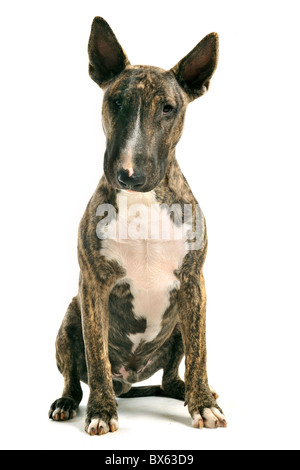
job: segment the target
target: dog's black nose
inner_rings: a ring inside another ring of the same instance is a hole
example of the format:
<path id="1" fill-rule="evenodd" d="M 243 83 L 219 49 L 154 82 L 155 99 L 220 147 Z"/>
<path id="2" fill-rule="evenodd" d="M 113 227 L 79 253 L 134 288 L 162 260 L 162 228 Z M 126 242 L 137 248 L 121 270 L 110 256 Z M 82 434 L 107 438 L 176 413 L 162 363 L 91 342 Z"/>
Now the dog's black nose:
<path id="1" fill-rule="evenodd" d="M 129 189 L 137 191 L 139 190 L 139 188 L 143 186 L 146 180 L 145 175 L 144 177 L 141 173 L 135 172 L 130 176 L 129 175 L 129 171 L 127 170 L 122 169 L 118 171 L 117 175 L 117 179 L 121 187 L 125 189 Z"/>

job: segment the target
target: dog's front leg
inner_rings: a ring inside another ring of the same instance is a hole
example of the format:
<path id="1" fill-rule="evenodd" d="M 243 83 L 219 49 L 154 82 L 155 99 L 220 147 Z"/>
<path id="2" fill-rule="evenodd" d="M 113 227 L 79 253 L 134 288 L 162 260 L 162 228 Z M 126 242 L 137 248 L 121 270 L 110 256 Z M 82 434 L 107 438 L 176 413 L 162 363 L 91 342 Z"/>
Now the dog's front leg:
<path id="1" fill-rule="evenodd" d="M 80 295 L 83 326 L 83 332 L 85 347 L 88 376 L 88 382 L 90 390 L 90 394 L 87 409 L 85 428 L 90 435 L 99 435 L 118 430 L 117 406 L 112 382 L 111 369 L 108 352 L 109 302 L 110 288 L 109 283 L 101 285 L 92 278 L 86 279 L 82 277 L 80 285 Z"/>
<path id="2" fill-rule="evenodd" d="M 193 427 L 200 428 L 204 426 L 209 428 L 222 427 L 226 427 L 226 420 L 214 397 L 211 392 L 208 384 L 207 367 L 206 361 L 207 357 L 206 346 L 206 296 L 204 278 L 202 272 L 199 272 L 199 263 L 201 267 L 201 261 L 194 252 L 190 252 L 188 256 L 190 258 L 183 268 L 181 274 L 181 285 L 179 297 L 179 306 L 182 334 L 184 343 L 186 367 L 185 372 L 186 396 L 186 403 L 192 418 Z"/>

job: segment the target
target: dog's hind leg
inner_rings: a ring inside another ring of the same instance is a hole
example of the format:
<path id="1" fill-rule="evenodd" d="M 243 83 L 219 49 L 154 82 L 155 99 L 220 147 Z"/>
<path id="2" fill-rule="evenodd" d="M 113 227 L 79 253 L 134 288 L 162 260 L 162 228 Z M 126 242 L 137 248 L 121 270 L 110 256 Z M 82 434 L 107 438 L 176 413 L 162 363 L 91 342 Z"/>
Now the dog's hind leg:
<path id="1" fill-rule="evenodd" d="M 179 373 L 179 367 L 181 363 L 184 356 L 184 348 L 182 339 L 181 332 L 177 324 L 170 339 L 168 354 L 168 359 L 164 368 L 163 367 L 162 389 L 164 393 L 164 396 L 166 396 L 180 400 L 185 401 L 185 385 L 184 381 L 180 378 Z"/>
<path id="2" fill-rule="evenodd" d="M 75 416 L 83 395 L 80 383 L 80 380 L 86 381 L 86 368 L 83 337 L 82 335 L 81 316 L 80 310 L 76 296 L 72 301 L 65 316 L 57 337 L 56 344 L 56 353 L 57 365 L 64 378 L 64 387 L 62 397 L 54 402 L 50 407 L 49 418 L 58 421 L 63 421 L 71 419 Z"/>
<path id="3" fill-rule="evenodd" d="M 180 379 L 179 372 L 179 367 L 181 363 L 184 356 L 184 347 L 181 332 L 177 326 L 174 331 L 172 337 L 172 342 L 170 347 L 169 360 L 167 364 L 164 369 L 162 383 L 162 388 L 164 392 L 164 396 L 166 396 L 184 401 L 185 401 L 185 385 L 184 381 Z M 219 398 L 217 392 L 210 386 L 209 386 L 212 395 L 215 399 Z"/>

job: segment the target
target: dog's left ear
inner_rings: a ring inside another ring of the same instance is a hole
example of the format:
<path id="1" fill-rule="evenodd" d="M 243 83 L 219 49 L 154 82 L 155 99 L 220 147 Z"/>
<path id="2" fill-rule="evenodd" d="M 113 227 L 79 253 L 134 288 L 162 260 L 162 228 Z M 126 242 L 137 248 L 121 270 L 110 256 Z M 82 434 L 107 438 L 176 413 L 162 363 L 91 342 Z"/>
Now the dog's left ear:
<path id="1" fill-rule="evenodd" d="M 174 67 L 171 70 L 179 83 L 190 97 L 191 101 L 206 93 L 209 88 L 211 78 L 217 67 L 219 47 L 219 37 L 217 33 L 211 33 L 204 38 L 197 46 Z"/>
<path id="2" fill-rule="evenodd" d="M 88 46 L 89 62 L 89 72 L 90 76 L 99 86 L 104 87 L 108 81 L 122 72 L 130 63 L 112 30 L 106 21 L 100 17 L 96 17 L 93 22 Z"/>

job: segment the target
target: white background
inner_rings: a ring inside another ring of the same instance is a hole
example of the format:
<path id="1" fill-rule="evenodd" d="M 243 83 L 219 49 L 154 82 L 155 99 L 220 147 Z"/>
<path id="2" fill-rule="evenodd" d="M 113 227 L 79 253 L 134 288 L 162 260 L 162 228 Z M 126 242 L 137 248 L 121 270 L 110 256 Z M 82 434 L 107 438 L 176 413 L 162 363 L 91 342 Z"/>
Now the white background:
<path id="1" fill-rule="evenodd" d="M 199 0 L 129 1 L 12 1 L 0 5 L 1 155 L 0 183 L 1 199 L 1 435 L 0 446 L 4 449 L 276 449 L 299 448 L 299 268 L 300 264 L 299 183 L 299 81 L 299 48 L 300 42 L 298 2 L 289 0 L 229 1 Z M 205 269 L 208 297 L 208 320 L 207 324 L 209 381 L 220 394 L 219 402 L 230 424 L 227 430 L 196 430 L 191 428 L 188 413 L 179 401 L 154 398 L 119 401 L 120 430 L 116 433 L 92 438 L 83 432 L 87 387 L 80 415 L 71 423 L 54 423 L 47 420 L 48 407 L 62 392 L 62 378 L 56 369 L 54 341 L 68 303 L 77 292 L 78 270 L 76 247 L 79 221 L 101 175 L 105 142 L 100 122 L 102 91 L 88 78 L 87 45 L 93 16 L 103 16 L 110 24 L 133 64 L 150 64 L 170 69 L 208 33 L 216 30 L 220 36 L 220 62 L 208 94 L 189 106 L 184 135 L 178 147 L 178 160 L 206 216 L 209 236 L 209 251 Z"/>

